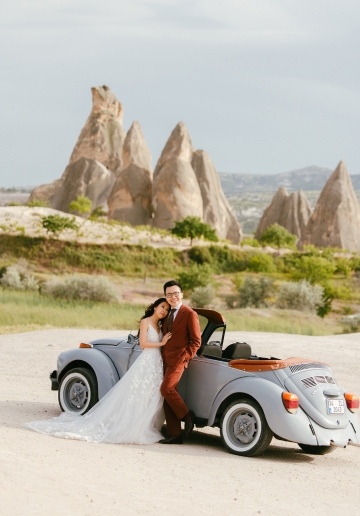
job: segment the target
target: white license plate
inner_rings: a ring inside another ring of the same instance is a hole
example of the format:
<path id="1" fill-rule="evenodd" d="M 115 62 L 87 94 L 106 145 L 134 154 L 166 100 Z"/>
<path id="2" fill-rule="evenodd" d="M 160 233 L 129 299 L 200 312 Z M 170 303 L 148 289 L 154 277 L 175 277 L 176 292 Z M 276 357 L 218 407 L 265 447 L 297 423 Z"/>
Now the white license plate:
<path id="1" fill-rule="evenodd" d="M 344 400 L 334 399 L 336 400 L 327 400 L 327 406 L 328 414 L 343 414 L 344 412 Z"/>

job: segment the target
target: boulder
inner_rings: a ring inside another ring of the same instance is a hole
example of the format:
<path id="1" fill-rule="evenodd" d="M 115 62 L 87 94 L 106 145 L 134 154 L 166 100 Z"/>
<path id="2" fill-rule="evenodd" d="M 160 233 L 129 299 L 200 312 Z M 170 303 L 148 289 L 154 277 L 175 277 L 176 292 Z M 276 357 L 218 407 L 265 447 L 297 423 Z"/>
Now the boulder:
<path id="1" fill-rule="evenodd" d="M 39 200 L 48 201 L 50 208 L 55 204 L 57 195 L 61 189 L 62 183 L 62 179 L 58 179 L 50 183 L 41 185 L 35 188 L 31 193 L 28 202 L 35 200 Z"/>
<path id="2" fill-rule="evenodd" d="M 82 157 L 75 162 L 69 164 L 65 170 L 61 180 L 61 187 L 57 194 L 55 199 L 52 203 L 52 207 L 63 212 L 69 212 L 69 204 L 80 195 L 88 197 L 92 202 L 92 210 L 100 206 L 106 206 L 107 200 L 115 181 L 115 175 L 109 170 L 99 161 L 87 159 Z"/>
<path id="3" fill-rule="evenodd" d="M 200 188 L 203 204 L 203 221 L 216 230 L 217 236 L 221 239 L 227 239 L 237 244 L 241 239 L 241 230 L 236 218 L 230 207 L 222 189 L 217 171 L 208 153 L 202 150 L 196 150 L 193 154 L 191 163 L 196 175 Z"/>
<path id="4" fill-rule="evenodd" d="M 203 202 L 201 193 L 197 178 L 191 164 L 193 152 L 194 151 L 189 134 L 184 124 L 181 121 L 172 132 L 165 146 L 159 159 L 154 172 L 153 193 L 154 216 L 153 223 L 155 227 L 169 229 L 173 227 L 175 221 L 179 221 L 188 216 L 196 216 L 202 219 L 203 215 Z"/>
<path id="5" fill-rule="evenodd" d="M 135 121 L 128 132 L 124 143 L 122 155 L 123 161 L 123 168 L 119 173 L 108 200 L 109 211 L 108 214 L 109 218 L 126 221 L 133 225 L 144 225 L 149 224 L 151 217 L 152 191 L 152 182 L 151 155 L 143 135 L 139 122 Z"/>
<path id="6" fill-rule="evenodd" d="M 274 196 L 270 205 L 265 209 L 256 231 L 255 238 L 259 239 L 266 228 L 277 222 L 291 233 L 301 238 L 303 232 L 308 222 L 311 215 L 311 208 L 303 191 L 295 192 L 290 195 L 288 193 L 284 187 L 280 187 Z"/>
<path id="7" fill-rule="evenodd" d="M 305 229 L 300 242 L 301 246 L 307 244 L 312 244 L 319 247 L 337 247 L 347 249 L 351 251 L 360 251 L 360 205 L 353 188 L 345 163 L 341 161 L 328 180 L 322 191 L 318 200 L 314 211 Z"/>
<path id="8" fill-rule="evenodd" d="M 98 161 L 114 172 L 122 167 L 122 148 L 126 134 L 123 128 L 122 122 L 123 118 L 123 109 L 121 104 L 107 86 L 92 87 L 92 100 L 93 104 L 91 112 L 81 132 L 70 158 L 70 164 L 76 162 L 82 157 L 88 159 Z"/>

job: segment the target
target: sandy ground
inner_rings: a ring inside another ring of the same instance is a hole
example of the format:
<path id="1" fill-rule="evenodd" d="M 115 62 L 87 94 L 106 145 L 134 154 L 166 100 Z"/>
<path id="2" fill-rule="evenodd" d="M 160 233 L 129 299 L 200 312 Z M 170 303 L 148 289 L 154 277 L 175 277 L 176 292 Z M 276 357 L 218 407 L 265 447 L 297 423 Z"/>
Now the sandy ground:
<path id="1" fill-rule="evenodd" d="M 358 515 L 360 510 L 360 448 L 338 449 L 326 456 L 313 456 L 305 454 L 294 444 L 274 440 L 266 453 L 259 458 L 241 458 L 227 453 L 221 444 L 218 429 L 197 429 L 183 446 L 165 446 L 157 444 L 150 446 L 94 444 L 60 439 L 43 435 L 21 428 L 21 422 L 49 418 L 60 414 L 56 393 L 50 390 L 49 371 L 55 368 L 57 355 L 62 351 L 76 346 L 83 340 L 115 335 L 115 331 L 89 330 L 50 330 L 39 332 L 0 336 L 0 515 L 132 515 L 140 514 L 181 516 L 185 514 L 208 515 L 258 515 L 300 515 L 307 514 Z M 233 332 L 227 336 L 229 340 L 248 341 L 256 353 L 283 357 L 301 355 L 324 361 L 330 364 L 338 381 L 350 391 L 360 393 L 359 365 L 360 361 L 360 334 L 343 336 L 315 337 L 258 333 Z"/>

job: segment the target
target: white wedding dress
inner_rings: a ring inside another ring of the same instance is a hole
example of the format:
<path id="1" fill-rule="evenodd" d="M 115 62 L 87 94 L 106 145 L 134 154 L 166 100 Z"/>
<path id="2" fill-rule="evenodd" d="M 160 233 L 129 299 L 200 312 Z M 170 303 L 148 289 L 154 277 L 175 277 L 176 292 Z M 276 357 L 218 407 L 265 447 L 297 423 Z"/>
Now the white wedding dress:
<path id="1" fill-rule="evenodd" d="M 83 440 L 98 443 L 102 442 L 113 443 L 152 444 L 163 438 L 160 430 L 164 420 L 163 399 L 160 393 L 160 388 L 163 378 L 163 363 L 160 348 L 145 348 L 130 369 L 123 377 L 89 412 L 82 416 L 63 413 L 58 417 L 49 420 L 26 423 L 22 426 L 35 431 L 63 438 Z M 162 338 L 162 331 L 159 335 L 149 323 L 147 334 L 147 342 L 160 342 Z"/>

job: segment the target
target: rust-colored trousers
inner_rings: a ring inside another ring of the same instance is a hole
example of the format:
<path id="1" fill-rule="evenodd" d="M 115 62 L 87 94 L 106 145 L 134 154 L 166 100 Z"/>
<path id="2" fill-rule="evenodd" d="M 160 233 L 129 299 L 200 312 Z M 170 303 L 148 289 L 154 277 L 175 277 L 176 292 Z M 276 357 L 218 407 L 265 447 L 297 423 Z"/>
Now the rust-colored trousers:
<path id="1" fill-rule="evenodd" d="M 181 435 L 181 420 L 190 411 L 177 391 L 177 387 L 185 368 L 185 364 L 181 363 L 176 366 L 169 366 L 164 360 L 164 379 L 160 389 L 161 393 L 164 398 L 164 408 L 167 427 L 167 433 L 171 436 L 176 436 Z"/>

